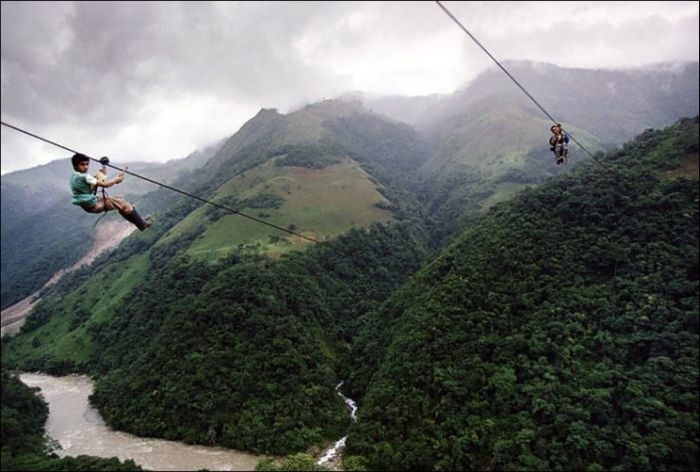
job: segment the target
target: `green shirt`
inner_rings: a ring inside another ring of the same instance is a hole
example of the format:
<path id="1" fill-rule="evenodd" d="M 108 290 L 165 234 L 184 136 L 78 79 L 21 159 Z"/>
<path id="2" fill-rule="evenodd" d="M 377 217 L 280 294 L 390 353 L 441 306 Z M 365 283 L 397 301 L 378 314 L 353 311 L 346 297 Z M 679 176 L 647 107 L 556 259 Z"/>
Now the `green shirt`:
<path id="1" fill-rule="evenodd" d="M 97 197 L 93 194 L 91 185 L 95 185 L 97 183 L 97 179 L 87 173 L 76 172 L 75 171 L 72 175 L 69 182 L 72 193 L 72 204 L 77 205 L 86 205 L 89 207 L 94 206 L 97 202 Z"/>

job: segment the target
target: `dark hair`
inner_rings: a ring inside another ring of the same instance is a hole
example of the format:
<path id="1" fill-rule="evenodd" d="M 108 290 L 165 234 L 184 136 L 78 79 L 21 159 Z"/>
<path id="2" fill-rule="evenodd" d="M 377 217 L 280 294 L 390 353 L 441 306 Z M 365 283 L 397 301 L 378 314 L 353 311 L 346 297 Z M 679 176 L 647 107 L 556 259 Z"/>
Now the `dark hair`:
<path id="1" fill-rule="evenodd" d="M 74 168 L 76 168 L 78 164 L 82 162 L 89 161 L 90 159 L 86 155 L 79 153 L 77 153 L 72 156 L 71 161 Z"/>

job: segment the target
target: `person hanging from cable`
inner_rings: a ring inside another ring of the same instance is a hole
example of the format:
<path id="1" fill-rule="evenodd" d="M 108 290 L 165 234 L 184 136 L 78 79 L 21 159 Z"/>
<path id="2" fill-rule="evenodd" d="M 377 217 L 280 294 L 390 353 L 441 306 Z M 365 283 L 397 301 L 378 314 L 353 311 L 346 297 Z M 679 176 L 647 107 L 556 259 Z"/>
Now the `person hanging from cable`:
<path id="1" fill-rule="evenodd" d="M 549 141 L 550 149 L 554 154 L 557 166 L 566 162 L 567 162 L 568 154 L 568 148 L 569 136 L 559 123 L 553 124 L 550 129 L 552 133 Z"/>
<path id="2" fill-rule="evenodd" d="M 118 210 L 122 217 L 133 224 L 142 231 L 154 224 L 152 219 L 149 215 L 144 219 L 138 213 L 132 204 L 120 196 L 116 197 L 108 196 L 104 193 L 104 189 L 120 183 L 124 180 L 126 168 L 113 179 L 107 180 L 104 167 L 93 176 L 88 173 L 90 158 L 83 154 L 75 153 L 71 160 L 74 171 L 70 179 L 70 186 L 72 193 L 72 204 L 80 206 L 85 211 L 89 213 L 97 213 Z M 98 188 L 103 188 L 102 198 L 98 198 L 96 194 Z M 104 157 L 99 161 L 104 165 L 109 163 L 108 157 Z"/>

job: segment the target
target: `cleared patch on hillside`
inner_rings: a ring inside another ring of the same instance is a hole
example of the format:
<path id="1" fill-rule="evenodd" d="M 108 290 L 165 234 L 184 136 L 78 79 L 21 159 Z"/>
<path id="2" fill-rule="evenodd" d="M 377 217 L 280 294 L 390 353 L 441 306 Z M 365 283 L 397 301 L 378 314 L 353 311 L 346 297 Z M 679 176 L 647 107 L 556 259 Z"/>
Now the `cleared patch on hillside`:
<path id="1" fill-rule="evenodd" d="M 671 171 L 666 172 L 665 176 L 669 178 L 686 177 L 698 179 L 700 174 L 699 155 L 698 153 L 694 153 L 688 155 L 682 162 L 680 167 Z"/>
<path id="2" fill-rule="evenodd" d="M 240 211 L 245 214 L 310 238 L 321 241 L 330 240 L 351 229 L 367 227 L 376 222 L 386 222 L 393 219 L 391 212 L 376 206 L 389 205 L 388 200 L 377 190 L 377 186 L 366 172 L 352 159 L 343 159 L 340 163 L 317 169 L 297 167 L 281 167 L 270 161 L 236 177 L 220 188 L 212 200 Z M 246 253 L 263 253 L 274 257 L 313 242 L 221 209 L 217 215 L 212 212 L 210 205 L 206 205 L 190 215 L 172 230 L 167 239 L 173 239 L 178 234 L 183 234 L 199 225 L 204 225 L 204 232 L 196 238 L 189 248 L 187 253 L 195 257 L 216 259 L 240 251 Z M 281 197 L 278 207 L 237 207 L 236 202 L 259 201 L 261 195 L 272 195 Z"/>

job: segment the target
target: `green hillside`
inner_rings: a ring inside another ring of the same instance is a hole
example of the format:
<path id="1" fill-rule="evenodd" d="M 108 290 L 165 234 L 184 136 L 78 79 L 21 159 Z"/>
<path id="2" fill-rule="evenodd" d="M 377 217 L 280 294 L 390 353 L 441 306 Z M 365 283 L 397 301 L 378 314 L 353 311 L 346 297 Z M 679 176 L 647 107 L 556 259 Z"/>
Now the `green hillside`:
<path id="1" fill-rule="evenodd" d="M 565 172 L 589 156 L 572 141 L 567 166 L 557 166 L 547 145 L 549 122 L 530 107 L 507 102 L 502 99 L 495 100 L 491 97 L 472 104 L 470 111 L 445 119 L 434 136 L 435 150 L 421 168 L 424 187 L 421 198 L 434 219 L 434 236 L 444 244 L 448 241 L 494 204 L 509 199 L 522 190 L 538 185 L 555 175 Z M 585 131 L 571 127 L 567 129 L 589 151 L 601 151 L 598 140 Z"/>
<path id="2" fill-rule="evenodd" d="M 415 172 L 428 155 L 416 132 L 405 125 L 383 119 L 361 108 L 358 104 L 328 100 L 283 116 L 272 110 L 263 110 L 221 147 L 204 169 L 181 180 L 179 185 L 217 205 L 200 204 L 187 214 L 165 234 L 159 245 L 187 244 L 187 254 L 197 259 L 211 261 L 236 255 L 264 254 L 275 257 L 317 241 L 330 241 L 352 229 L 367 228 L 374 224 L 420 217 L 419 205 L 410 187 L 415 184 Z"/>
<path id="3" fill-rule="evenodd" d="M 591 70 L 562 68 L 549 64 L 520 61 L 505 61 L 506 67 L 530 95 L 537 98 L 539 107 L 495 65 L 461 89 L 449 95 L 422 97 L 364 98 L 367 106 L 413 126 L 430 146 L 430 157 L 420 169 L 424 182 L 420 200 L 427 206 L 431 221 L 431 231 L 437 246 L 446 244 L 492 205 L 510 198 L 521 190 L 543 182 L 552 176 L 564 172 L 588 156 L 578 143 L 592 153 L 612 150 L 647 129 L 667 126 L 682 116 L 695 116 L 698 112 L 698 62 L 670 67 L 661 65 L 640 70 Z M 556 167 L 548 145 L 550 122 L 542 112 L 542 106 L 577 139 L 570 146 L 569 165 Z"/>
<path id="4" fill-rule="evenodd" d="M 698 118 L 658 131 L 649 131 L 604 160 L 614 170 L 610 173 L 590 162 L 494 208 L 410 280 L 381 309 L 367 315 L 353 344 L 353 374 L 347 384 L 360 401 L 358 420 L 348 438 L 346 455 L 363 457 L 371 470 L 695 470 L 698 466 L 698 241 Z"/>
<path id="5" fill-rule="evenodd" d="M 93 240 L 91 229 L 95 222 L 95 217 L 65 202 L 55 203 L 49 208 L 21 221 L 16 220 L 14 225 L 2 225 L 2 267 L 0 271 L 2 282 L 0 306 L 4 309 L 42 288 L 56 272 L 70 266 L 78 261 L 92 245 Z M 65 221 L 72 221 L 72 225 L 66 225 Z"/>
<path id="6" fill-rule="evenodd" d="M 662 131 L 649 130 L 617 152 L 599 156 L 609 171 L 576 153 L 565 168 L 556 168 L 538 140 L 545 123 L 520 106 L 474 101 L 476 113 L 450 117 L 437 140 L 426 142 L 414 129 L 346 103 L 328 100 L 285 115 L 264 109 L 215 152 L 205 165 L 181 174 L 172 186 L 279 227 L 331 244 L 315 244 L 189 196 L 159 188 L 138 202 L 140 213 L 155 213 L 157 224 L 126 239 L 115 252 L 71 274 L 46 291 L 18 336 L 2 343 L 3 368 L 86 373 L 97 379 L 91 400 L 111 427 L 136 434 L 276 455 L 316 450 L 349 433 L 345 456 L 376 470 L 569 469 L 689 469 L 698 466 L 698 166 L 698 120 L 684 120 Z M 354 425 L 334 387 L 343 379 L 347 394 L 360 402 L 359 421 Z M 507 140 L 502 142 L 500 131 L 517 121 Z M 598 141 L 581 129 L 577 136 L 592 145 Z"/>
<path id="7" fill-rule="evenodd" d="M 216 190 L 211 201 L 274 225 L 315 240 L 330 240 L 353 228 L 367 227 L 374 223 L 391 221 L 390 203 L 378 190 L 376 184 L 358 164 L 349 159 L 321 168 L 313 168 L 282 166 L 282 157 L 267 162 L 237 176 Z M 226 257 L 235 252 L 278 255 L 311 243 L 309 239 L 301 238 L 217 207 L 205 205 L 194 212 L 173 228 L 160 243 L 166 245 L 198 225 L 204 225 L 205 229 L 188 249 L 188 254 L 198 258 Z"/>
<path id="8" fill-rule="evenodd" d="M 376 307 L 424 262 L 427 240 L 421 225 L 402 216 L 415 204 L 401 185 L 407 177 L 387 167 L 419 158 L 414 139 L 406 126 L 382 122 L 382 134 L 365 136 L 362 145 L 354 145 L 346 134 L 368 118 L 351 107 L 338 115 L 334 102 L 286 116 L 266 111 L 222 147 L 205 169 L 184 176 L 174 184 L 209 200 L 316 239 L 333 242 L 332 246 L 302 243 L 285 233 L 259 223 L 255 224 L 224 209 L 162 189 L 151 193 L 139 208 L 144 212 L 156 209 L 157 225 L 128 239 L 112 255 L 99 258 L 90 268 L 76 271 L 48 290 L 17 336 L 3 342 L 3 365 L 14 369 L 41 370 L 56 374 L 83 372 L 96 377 L 93 402 L 109 425 L 132 433 L 278 455 L 319 447 L 342 436 L 350 424 L 345 406 L 334 389 L 359 315 Z M 314 130 L 307 141 L 289 141 L 287 129 Z M 346 127 L 330 124 L 328 120 L 345 119 Z M 254 129 L 262 130 L 264 139 L 258 141 Z"/>
<path id="9" fill-rule="evenodd" d="M 25 370 L 38 370 L 60 374 L 73 371 L 79 371 L 87 364 L 95 349 L 99 349 L 92 340 L 90 333 L 93 328 L 111 318 L 117 309 L 127 301 L 131 291 L 136 290 L 143 282 L 144 274 L 148 266 L 148 258 L 143 255 L 135 255 L 127 260 L 111 262 L 103 258 L 103 265 L 100 271 L 89 277 L 84 268 L 68 278 L 63 285 L 48 293 L 36 307 L 21 329 L 29 335 L 19 338 L 12 348 L 23 361 Z M 65 286 L 66 282 L 76 283 L 77 289 L 71 290 Z"/>
<path id="10" fill-rule="evenodd" d="M 419 232 L 406 225 L 398 224 L 351 231 L 336 242 L 343 253 L 320 246 L 311 247 L 308 253 L 293 252 L 276 260 L 246 255 L 201 263 L 184 254 L 172 255 L 173 246 L 165 245 L 121 262 L 122 276 L 104 291 L 99 288 L 115 267 L 104 259 L 87 281 L 78 282 L 88 274 L 79 272 L 66 280 L 79 288 L 66 297 L 51 297 L 34 312 L 20 334 L 3 345 L 3 365 L 21 370 L 44 370 L 52 373 L 85 372 L 97 377 L 93 399 L 108 425 L 137 434 L 272 454 L 289 454 L 332 441 L 343 435 L 349 426 L 346 408 L 334 389 L 358 317 L 386 299 L 424 260 Z M 66 286 L 54 289 L 65 294 Z M 139 276 L 146 263 L 148 272 Z"/>
<path id="11" fill-rule="evenodd" d="M 70 193 L 68 179 L 72 171 L 70 159 L 67 157 L 46 165 L 2 176 L 2 253 L 0 305 L 3 309 L 36 292 L 60 270 L 69 267 L 82 258 L 91 247 L 94 240 L 95 226 L 101 224 L 100 215 L 88 214 L 70 203 Z M 206 149 L 187 158 L 162 164 L 129 163 L 129 171 L 166 184 L 171 183 L 179 173 L 186 172 L 202 162 L 212 153 L 213 149 Z M 150 196 L 142 196 L 157 188 L 151 183 L 130 175 L 121 185 L 109 190 L 107 195 L 124 195 L 141 210 L 150 208 Z M 92 163 L 90 172 L 94 172 L 99 168 L 99 164 Z M 105 219 L 120 219 L 116 213 L 108 215 Z M 117 172 L 113 169 L 108 169 L 109 176 Z"/>
<path id="12" fill-rule="evenodd" d="M 206 198 L 234 177 L 292 149 L 292 155 L 308 150 L 317 155 L 318 150 L 357 161 L 368 174 L 380 183 L 378 187 L 391 204 L 394 217 L 429 220 L 434 247 L 442 247 L 489 207 L 568 169 L 554 166 L 546 144 L 549 126 L 541 112 L 495 67 L 453 94 L 427 97 L 382 97 L 371 100 L 352 93 L 343 100 L 325 100 L 283 115 L 272 109 L 263 109 L 229 139 L 167 164 L 128 163 L 130 171 Z M 541 63 L 507 62 L 508 68 L 591 151 L 613 148 L 650 127 L 664 127 L 680 116 L 693 116 L 698 113 L 697 62 L 674 67 L 663 65 L 641 70 L 598 71 L 562 68 Z M 35 168 L 2 176 L 2 251 L 1 304 L 4 308 L 36 291 L 55 273 L 84 256 L 94 216 L 77 214 L 74 208 L 66 207 L 67 154 L 64 159 Z M 154 183 L 131 176 L 119 188 L 119 193 L 135 200 L 141 214 L 152 213 L 161 221 L 174 196 L 169 190 L 163 198 Z M 256 235 L 236 238 L 236 245 L 255 239 L 260 246 L 249 251 L 283 252 L 282 244 L 272 248 Z M 233 246 L 223 241 L 222 251 L 215 251 L 216 239 L 203 250 L 219 256 Z M 586 155 L 572 145 L 571 165 Z M 111 156 L 113 164 L 124 165 L 128 156 Z M 297 223 L 280 220 L 283 226 Z M 155 190 L 158 195 L 144 193 Z"/>

